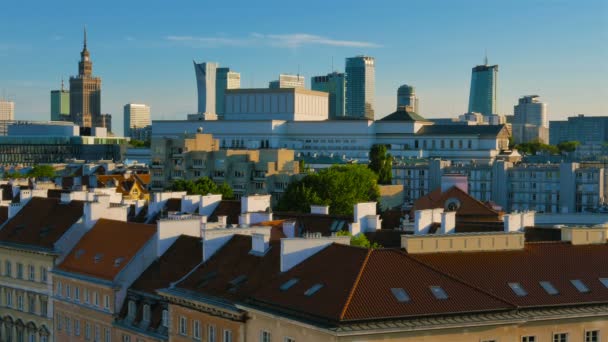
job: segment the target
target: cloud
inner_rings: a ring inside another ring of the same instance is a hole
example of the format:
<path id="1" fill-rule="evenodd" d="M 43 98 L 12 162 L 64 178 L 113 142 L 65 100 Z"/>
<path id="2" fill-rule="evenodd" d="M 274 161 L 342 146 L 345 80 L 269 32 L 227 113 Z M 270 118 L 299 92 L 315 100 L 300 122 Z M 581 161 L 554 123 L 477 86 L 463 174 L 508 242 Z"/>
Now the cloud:
<path id="1" fill-rule="evenodd" d="M 125 38 L 124 36 L 124 40 L 129 41 L 135 41 L 136 39 L 134 37 L 130 36 L 126 36 Z"/>
<path id="2" fill-rule="evenodd" d="M 178 36 L 169 36 L 165 37 L 166 40 L 187 45 L 193 47 L 207 47 L 230 46 L 264 45 L 273 47 L 286 48 L 296 48 L 308 45 L 319 45 L 339 47 L 348 47 L 371 48 L 381 47 L 381 45 L 369 42 L 362 41 L 342 40 L 333 39 L 321 36 L 303 33 L 287 34 L 269 34 L 251 33 L 248 37 L 242 38 L 212 37 Z"/>

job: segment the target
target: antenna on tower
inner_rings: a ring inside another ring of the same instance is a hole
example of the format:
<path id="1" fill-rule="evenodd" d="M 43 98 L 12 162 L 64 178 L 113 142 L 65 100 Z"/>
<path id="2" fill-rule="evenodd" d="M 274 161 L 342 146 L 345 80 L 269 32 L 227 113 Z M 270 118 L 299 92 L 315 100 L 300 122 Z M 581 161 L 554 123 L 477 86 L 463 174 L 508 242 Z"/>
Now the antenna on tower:
<path id="1" fill-rule="evenodd" d="M 485 49 L 485 53 L 484 62 L 487 67 L 488 63 L 487 49 Z"/>
<path id="2" fill-rule="evenodd" d="M 64 89 L 64 80 L 62 76 L 61 83 L 61 90 L 63 93 Z"/>
<path id="3" fill-rule="evenodd" d="M 84 25 L 84 47 L 86 50 L 87 46 L 87 38 L 86 25 Z"/>

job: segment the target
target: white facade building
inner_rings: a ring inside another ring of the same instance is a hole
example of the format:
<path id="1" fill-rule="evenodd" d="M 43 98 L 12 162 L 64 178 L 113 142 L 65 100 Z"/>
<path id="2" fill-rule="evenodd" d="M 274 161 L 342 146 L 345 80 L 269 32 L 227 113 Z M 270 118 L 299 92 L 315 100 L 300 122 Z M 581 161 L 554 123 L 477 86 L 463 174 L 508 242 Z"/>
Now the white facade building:
<path id="1" fill-rule="evenodd" d="M 142 134 L 140 133 L 144 130 L 147 129 L 151 126 L 150 111 L 150 107 L 144 104 L 139 104 L 129 103 L 124 106 L 124 136 L 129 137 L 136 139 L 141 139 Z"/>
<path id="2" fill-rule="evenodd" d="M 14 102 L 0 99 L 0 120 L 7 121 L 15 120 L 14 119 Z"/>
<path id="3" fill-rule="evenodd" d="M 269 82 L 269 89 L 288 88 L 305 88 L 305 80 L 304 76 L 287 74 L 280 74 L 279 79 Z"/>
<path id="4" fill-rule="evenodd" d="M 547 115 L 547 104 L 539 101 L 539 95 L 530 95 L 528 96 L 524 96 L 519 99 L 518 104 L 514 106 L 514 110 L 513 135 L 515 143 L 523 143 L 538 139 L 539 140 L 544 143 L 549 143 L 549 127 Z"/>
<path id="5" fill-rule="evenodd" d="M 218 67 L 218 63 L 209 62 L 197 63 L 193 61 L 196 77 L 198 93 L 198 113 L 205 114 L 212 116 L 216 115 L 216 71 Z"/>

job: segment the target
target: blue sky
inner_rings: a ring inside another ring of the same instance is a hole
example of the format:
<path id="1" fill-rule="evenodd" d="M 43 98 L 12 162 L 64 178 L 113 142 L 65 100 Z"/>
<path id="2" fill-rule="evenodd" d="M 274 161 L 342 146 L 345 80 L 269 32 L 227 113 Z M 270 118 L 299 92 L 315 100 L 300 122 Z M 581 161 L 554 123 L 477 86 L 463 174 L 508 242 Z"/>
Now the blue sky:
<path id="1" fill-rule="evenodd" d="M 366 54 L 376 57 L 376 114 L 381 117 L 394 110 L 397 86 L 405 83 L 414 85 L 420 98 L 422 114 L 427 117 L 453 116 L 466 112 L 471 68 L 482 61 L 487 49 L 490 63 L 499 65 L 499 112 L 510 115 L 519 96 L 538 93 L 549 105 L 549 119 L 559 119 L 578 113 L 608 116 L 608 2 L 603 0 L 512 0 L 506 1 L 478 0 L 319 1 L 163 1 L 13 1 L 3 3 L 0 15 L 0 95 L 16 100 L 17 119 L 49 119 L 49 90 L 59 88 L 61 79 L 77 73 L 77 63 L 82 45 L 82 28 L 86 23 L 95 74 L 102 77 L 102 112 L 112 113 L 116 132 L 122 131 L 122 106 L 129 102 L 142 102 L 151 105 L 153 119 L 183 118 L 196 109 L 196 88 L 192 61 L 216 61 L 241 73 L 242 87 L 264 87 L 280 73 L 302 73 L 306 78 L 331 71 L 332 59 L 335 70 L 343 71 L 345 57 Z"/>

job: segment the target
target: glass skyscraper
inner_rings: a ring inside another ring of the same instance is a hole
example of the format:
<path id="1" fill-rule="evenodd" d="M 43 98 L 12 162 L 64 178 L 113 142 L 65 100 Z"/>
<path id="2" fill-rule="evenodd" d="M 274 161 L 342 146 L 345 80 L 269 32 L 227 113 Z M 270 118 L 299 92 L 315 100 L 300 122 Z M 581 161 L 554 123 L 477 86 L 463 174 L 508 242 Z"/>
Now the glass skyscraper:
<path id="1" fill-rule="evenodd" d="M 317 91 L 321 91 L 329 93 L 329 109 L 328 113 L 330 118 L 341 118 L 345 116 L 345 103 L 346 87 L 345 74 L 334 72 L 324 76 L 315 76 L 311 78 L 311 89 Z"/>
<path id="2" fill-rule="evenodd" d="M 51 90 L 51 121 L 69 121 L 70 117 L 70 95 L 69 91 L 64 89 L 63 82 L 60 90 Z"/>
<path id="3" fill-rule="evenodd" d="M 225 111 L 224 97 L 226 89 L 240 89 L 240 73 L 235 72 L 230 70 L 230 68 L 225 67 L 221 68 L 216 68 L 216 114 L 222 117 Z"/>
<path id="4" fill-rule="evenodd" d="M 497 113 L 497 83 L 498 65 L 487 65 L 487 60 L 485 65 L 479 65 L 473 68 L 472 72 L 470 92 L 468 112 L 475 112 L 480 113 L 485 116 L 489 116 Z"/>
<path id="5" fill-rule="evenodd" d="M 375 61 L 373 57 L 365 56 L 358 56 L 356 57 L 346 58 L 346 65 L 345 69 L 346 77 L 346 117 L 363 118 L 374 120 L 375 100 Z"/>
<path id="6" fill-rule="evenodd" d="M 216 114 L 216 71 L 219 64 L 210 62 L 197 63 L 193 61 L 196 76 L 198 93 L 198 113 Z"/>

